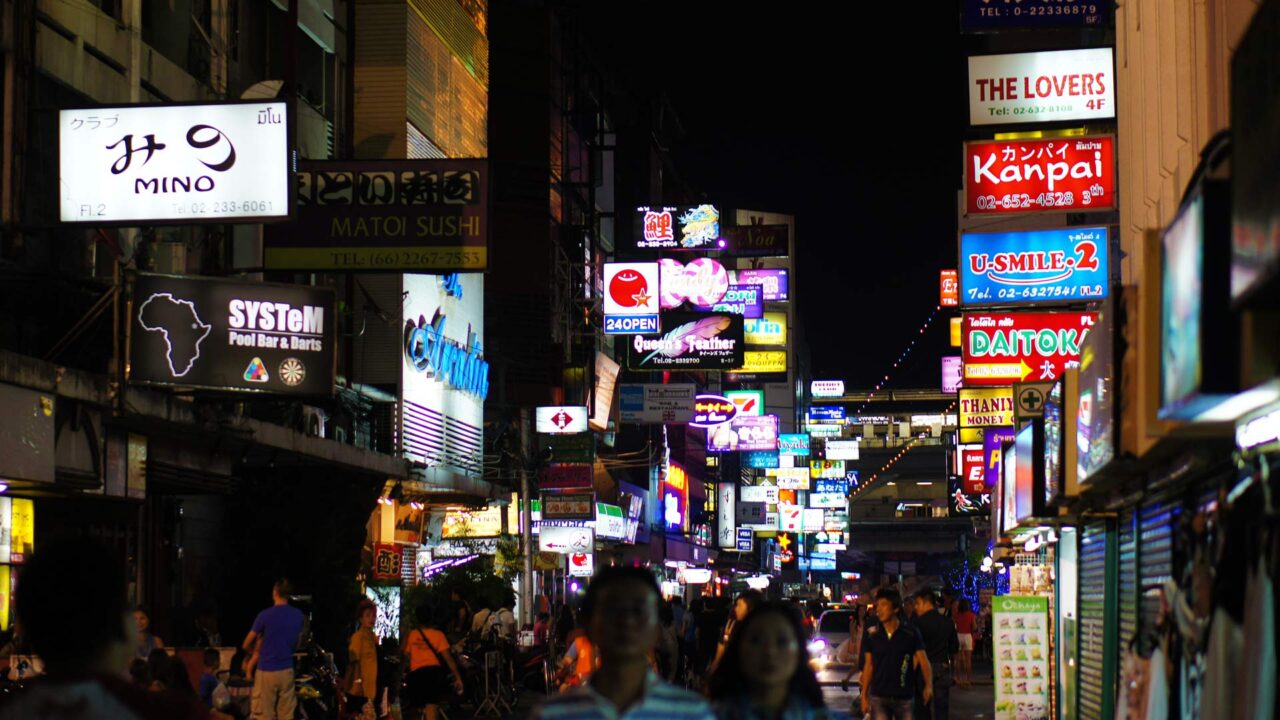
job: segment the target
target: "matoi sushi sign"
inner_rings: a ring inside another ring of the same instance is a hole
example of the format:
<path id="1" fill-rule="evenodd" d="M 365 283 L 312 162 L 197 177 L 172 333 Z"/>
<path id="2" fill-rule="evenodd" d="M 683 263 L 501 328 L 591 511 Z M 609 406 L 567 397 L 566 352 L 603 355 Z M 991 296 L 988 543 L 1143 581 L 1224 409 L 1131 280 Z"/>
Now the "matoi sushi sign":
<path id="1" fill-rule="evenodd" d="M 1094 136 L 1079 138 L 1044 140 L 1021 140 L 972 142 L 965 145 L 965 182 L 966 214 L 1000 214 L 1055 211 L 1060 212 L 1098 211 L 1114 209 L 1116 183 L 1113 136 Z"/>
<path id="2" fill-rule="evenodd" d="M 963 343 L 964 385 L 968 387 L 986 385 L 1008 385 L 1014 382 L 1056 380 L 1068 366 L 1079 365 L 1081 344 L 1096 319 L 1096 313 L 1087 312 L 1037 313 L 1013 313 L 964 315 Z"/>

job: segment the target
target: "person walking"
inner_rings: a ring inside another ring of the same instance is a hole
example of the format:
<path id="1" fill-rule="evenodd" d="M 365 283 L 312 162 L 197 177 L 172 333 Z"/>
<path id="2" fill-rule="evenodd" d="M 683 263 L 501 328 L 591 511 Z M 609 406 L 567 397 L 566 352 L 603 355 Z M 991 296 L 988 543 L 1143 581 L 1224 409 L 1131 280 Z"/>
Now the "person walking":
<path id="1" fill-rule="evenodd" d="M 957 610 L 954 619 L 958 642 L 958 651 L 956 655 L 955 679 L 957 687 L 966 688 L 972 686 L 972 665 L 978 617 L 972 611 L 968 600 L 960 599 L 957 605 Z"/>
<path id="2" fill-rule="evenodd" d="M 787 604 L 766 602 L 759 605 L 739 625 L 729 643 L 723 660 L 711 678 L 709 688 L 718 720 L 826 720 L 829 716 L 824 705 L 821 688 L 808 660 L 804 628 L 798 612 Z"/>
<path id="3" fill-rule="evenodd" d="M 902 606 L 901 595 L 893 588 L 882 588 L 876 592 L 875 609 L 878 623 L 867 627 L 862 643 L 863 666 L 861 680 L 861 711 L 876 720 L 912 720 L 917 674 L 914 670 L 918 668 L 922 676 L 924 700 L 929 703 L 933 700 L 932 673 L 920 633 L 914 627 L 902 623 L 899 616 Z"/>
<path id="4" fill-rule="evenodd" d="M 408 658 L 409 671 L 405 678 L 405 697 L 411 712 L 405 717 L 414 718 L 413 712 L 421 711 L 425 720 L 438 720 L 439 706 L 447 696 L 445 690 L 451 686 L 447 682 L 448 673 L 452 675 L 452 690 L 459 695 L 464 692 L 464 682 L 459 669 L 450 651 L 448 639 L 435 621 L 430 608 L 426 605 L 420 605 L 415 611 L 416 627 L 405 637 L 401 653 Z"/>
<path id="5" fill-rule="evenodd" d="M 347 695 L 347 709 L 354 713 L 360 713 L 360 717 L 376 717 L 378 688 L 377 679 L 377 639 L 373 631 L 376 618 L 376 607 L 372 601 L 362 597 L 357 607 L 357 617 L 358 627 L 349 639 L 347 668 L 344 678 L 343 688 Z"/>
<path id="6" fill-rule="evenodd" d="M 735 601 L 732 610 L 720 636 L 715 655 L 708 669 L 708 674 L 714 674 L 722 660 L 728 644 L 738 625 L 744 621 L 763 599 L 763 594 L 756 590 L 748 590 L 741 593 Z"/>
<path id="7" fill-rule="evenodd" d="M 588 587 L 581 610 L 589 638 L 599 653 L 599 666 L 586 683 L 545 701 L 531 715 L 535 720 L 616 720 L 623 718 L 677 720 L 712 720 L 714 716 L 705 700 L 693 693 L 666 683 L 650 670 L 648 656 L 658 639 L 658 609 L 662 595 L 653 575 L 643 568 L 611 566 L 601 570 Z"/>
<path id="8" fill-rule="evenodd" d="M 297 648 L 306 623 L 304 614 L 287 602 L 292 588 L 287 580 L 281 579 L 274 583 L 272 590 L 273 605 L 259 613 L 241 647 L 252 654 L 256 649 L 257 659 L 251 699 L 253 720 L 294 720 L 297 703 L 294 687 L 293 652 Z"/>
<path id="9" fill-rule="evenodd" d="M 933 702 L 924 701 L 917 693 L 917 710 L 922 717 L 934 720 L 949 720 L 949 691 L 952 681 L 951 658 L 959 651 L 956 628 L 951 618 L 943 614 L 933 593 L 925 590 L 915 596 L 916 615 L 913 623 L 921 635 L 933 677 Z"/>

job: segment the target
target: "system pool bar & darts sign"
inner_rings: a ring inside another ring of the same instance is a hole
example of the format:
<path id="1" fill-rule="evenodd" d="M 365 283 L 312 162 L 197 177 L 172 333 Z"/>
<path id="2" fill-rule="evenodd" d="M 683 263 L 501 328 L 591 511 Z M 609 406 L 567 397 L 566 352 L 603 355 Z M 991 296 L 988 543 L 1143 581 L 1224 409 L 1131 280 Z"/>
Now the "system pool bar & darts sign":
<path id="1" fill-rule="evenodd" d="M 1067 367 L 1079 364 L 1082 341 L 1096 320 L 1096 312 L 1021 312 L 1013 313 L 968 314 L 963 318 L 963 383 L 966 387 L 979 386 L 1007 385 L 1017 382 L 1051 381 L 1057 379 Z"/>
<path id="2" fill-rule="evenodd" d="M 328 289 L 309 286 L 240 282 L 216 279 L 139 274 L 134 282 L 130 334 L 129 380 L 135 383 L 236 391 L 265 392 L 311 396 L 332 395 L 334 384 L 334 294 Z"/>
<path id="3" fill-rule="evenodd" d="M 1091 301 L 1106 298 L 1108 290 L 1108 232 L 1103 226 L 1039 231 L 992 233 L 963 233 L 960 242 L 960 300 L 963 305 L 1005 305 Z"/>

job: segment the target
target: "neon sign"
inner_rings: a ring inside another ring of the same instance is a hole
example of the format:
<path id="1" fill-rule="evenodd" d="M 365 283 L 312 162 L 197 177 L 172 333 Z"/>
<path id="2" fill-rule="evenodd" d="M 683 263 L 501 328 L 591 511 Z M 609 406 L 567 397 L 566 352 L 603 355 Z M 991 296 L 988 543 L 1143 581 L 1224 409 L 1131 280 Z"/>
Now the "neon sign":
<path id="1" fill-rule="evenodd" d="M 681 531 L 685 530 L 688 518 L 687 514 L 688 498 L 688 476 L 686 470 L 676 463 L 669 463 L 662 484 L 662 501 L 663 523 L 666 530 Z"/>

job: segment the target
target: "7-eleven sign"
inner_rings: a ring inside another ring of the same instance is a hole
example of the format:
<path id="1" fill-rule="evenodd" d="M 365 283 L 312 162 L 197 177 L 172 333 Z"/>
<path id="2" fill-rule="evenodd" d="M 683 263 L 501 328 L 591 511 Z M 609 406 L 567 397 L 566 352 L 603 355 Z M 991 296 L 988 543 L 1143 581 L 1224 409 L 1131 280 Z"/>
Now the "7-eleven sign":
<path id="1" fill-rule="evenodd" d="M 985 472 L 983 450 L 982 445 L 967 445 L 959 447 L 959 452 L 961 461 L 960 465 L 963 489 L 966 494 L 979 494 L 985 492 Z"/>

